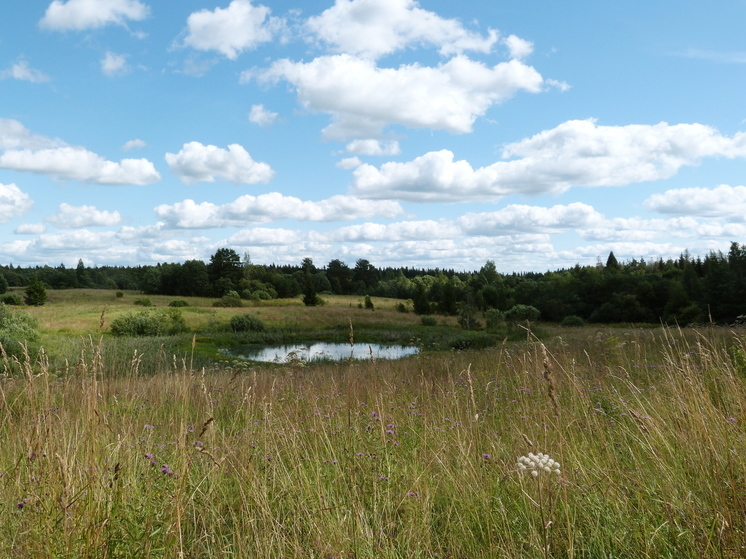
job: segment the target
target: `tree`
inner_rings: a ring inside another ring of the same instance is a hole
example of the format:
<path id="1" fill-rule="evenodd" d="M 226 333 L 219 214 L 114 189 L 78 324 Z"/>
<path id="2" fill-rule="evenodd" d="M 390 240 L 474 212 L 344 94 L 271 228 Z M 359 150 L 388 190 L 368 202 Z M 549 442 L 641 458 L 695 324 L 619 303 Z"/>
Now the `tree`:
<path id="1" fill-rule="evenodd" d="M 25 291 L 24 302 L 30 306 L 43 306 L 47 300 L 47 293 L 44 284 L 35 276 Z"/>
<path id="2" fill-rule="evenodd" d="M 222 278 L 227 278 L 233 285 L 232 290 L 236 286 L 244 274 L 244 269 L 239 256 L 233 249 L 225 248 L 220 248 L 211 257 L 208 266 L 208 274 L 210 282 L 214 285 Z"/>
<path id="3" fill-rule="evenodd" d="M 4 275 L 0 273 L 0 294 L 3 294 L 7 292 L 9 286 L 7 281 Z"/>

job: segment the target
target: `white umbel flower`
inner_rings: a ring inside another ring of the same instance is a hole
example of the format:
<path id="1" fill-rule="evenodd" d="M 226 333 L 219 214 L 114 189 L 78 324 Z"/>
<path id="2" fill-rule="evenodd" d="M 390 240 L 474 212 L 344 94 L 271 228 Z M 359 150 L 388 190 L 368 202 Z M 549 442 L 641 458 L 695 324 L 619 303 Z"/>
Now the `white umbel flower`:
<path id="1" fill-rule="evenodd" d="M 530 453 L 526 456 L 522 456 L 518 458 L 517 467 L 520 472 L 530 472 L 533 477 L 538 477 L 540 471 L 552 474 L 561 475 L 561 467 L 560 463 L 554 460 L 548 455 L 541 453 L 536 454 Z"/>

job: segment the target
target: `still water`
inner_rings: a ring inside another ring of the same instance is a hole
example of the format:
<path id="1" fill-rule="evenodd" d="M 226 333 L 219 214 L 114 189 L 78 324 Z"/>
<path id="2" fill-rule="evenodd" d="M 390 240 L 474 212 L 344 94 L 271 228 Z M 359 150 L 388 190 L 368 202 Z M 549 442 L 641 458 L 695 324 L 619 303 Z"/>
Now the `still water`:
<path id="1" fill-rule="evenodd" d="M 411 346 L 372 344 L 357 344 L 353 345 L 340 343 L 310 342 L 305 344 L 273 345 L 247 345 L 225 350 L 225 353 L 238 358 L 256 361 L 283 363 L 299 360 L 308 362 L 317 360 L 321 360 L 368 359 L 372 357 L 376 359 L 398 359 L 419 353 L 419 348 Z"/>

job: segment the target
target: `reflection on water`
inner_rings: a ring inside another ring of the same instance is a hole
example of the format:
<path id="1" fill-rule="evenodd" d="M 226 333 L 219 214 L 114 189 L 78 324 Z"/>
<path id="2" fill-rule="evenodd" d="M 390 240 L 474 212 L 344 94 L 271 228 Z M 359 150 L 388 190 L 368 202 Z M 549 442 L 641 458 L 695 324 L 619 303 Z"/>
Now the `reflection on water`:
<path id="1" fill-rule="evenodd" d="M 398 345 L 364 344 L 357 344 L 353 345 L 341 343 L 310 342 L 305 344 L 271 345 L 247 345 L 229 349 L 224 352 L 238 358 L 256 361 L 283 363 L 298 361 L 332 360 L 355 359 L 399 359 L 419 352 L 418 347 Z"/>

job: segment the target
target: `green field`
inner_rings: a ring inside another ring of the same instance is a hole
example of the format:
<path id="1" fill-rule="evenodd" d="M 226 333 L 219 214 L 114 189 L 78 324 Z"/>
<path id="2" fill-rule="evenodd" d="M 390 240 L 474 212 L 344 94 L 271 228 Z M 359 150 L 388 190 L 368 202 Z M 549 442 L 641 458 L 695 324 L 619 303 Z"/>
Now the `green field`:
<path id="1" fill-rule="evenodd" d="M 328 305 L 308 309 L 298 301 L 238 309 L 212 308 L 210 300 L 192 300 L 181 311 L 190 331 L 173 339 L 115 338 L 107 332 L 112 320 L 135 309 L 140 294 L 79 290 L 50 292 L 46 306 L 26 310 L 40 320 L 42 353 L 8 364 L 0 385 L 0 557 L 129 557 L 496 558 L 742 557 L 746 555 L 746 331 L 710 328 L 699 330 L 540 326 L 541 339 L 526 332 L 485 349 L 453 351 L 437 341 L 466 335 L 451 318 L 435 327 L 423 327 L 415 314 L 396 312 L 396 300 L 374 300 L 376 311 L 357 308 L 361 297 L 329 297 Z M 241 341 L 225 327 L 233 314 L 256 313 L 275 336 L 310 335 L 347 339 L 351 325 L 360 341 L 417 339 L 427 352 L 401 361 L 365 361 L 286 366 L 210 361 L 211 346 Z M 541 471 L 536 477 L 518 467 L 518 458 L 543 452 L 560 463 L 559 473 Z M 150 296 L 155 307 L 164 307 L 174 298 Z"/>

